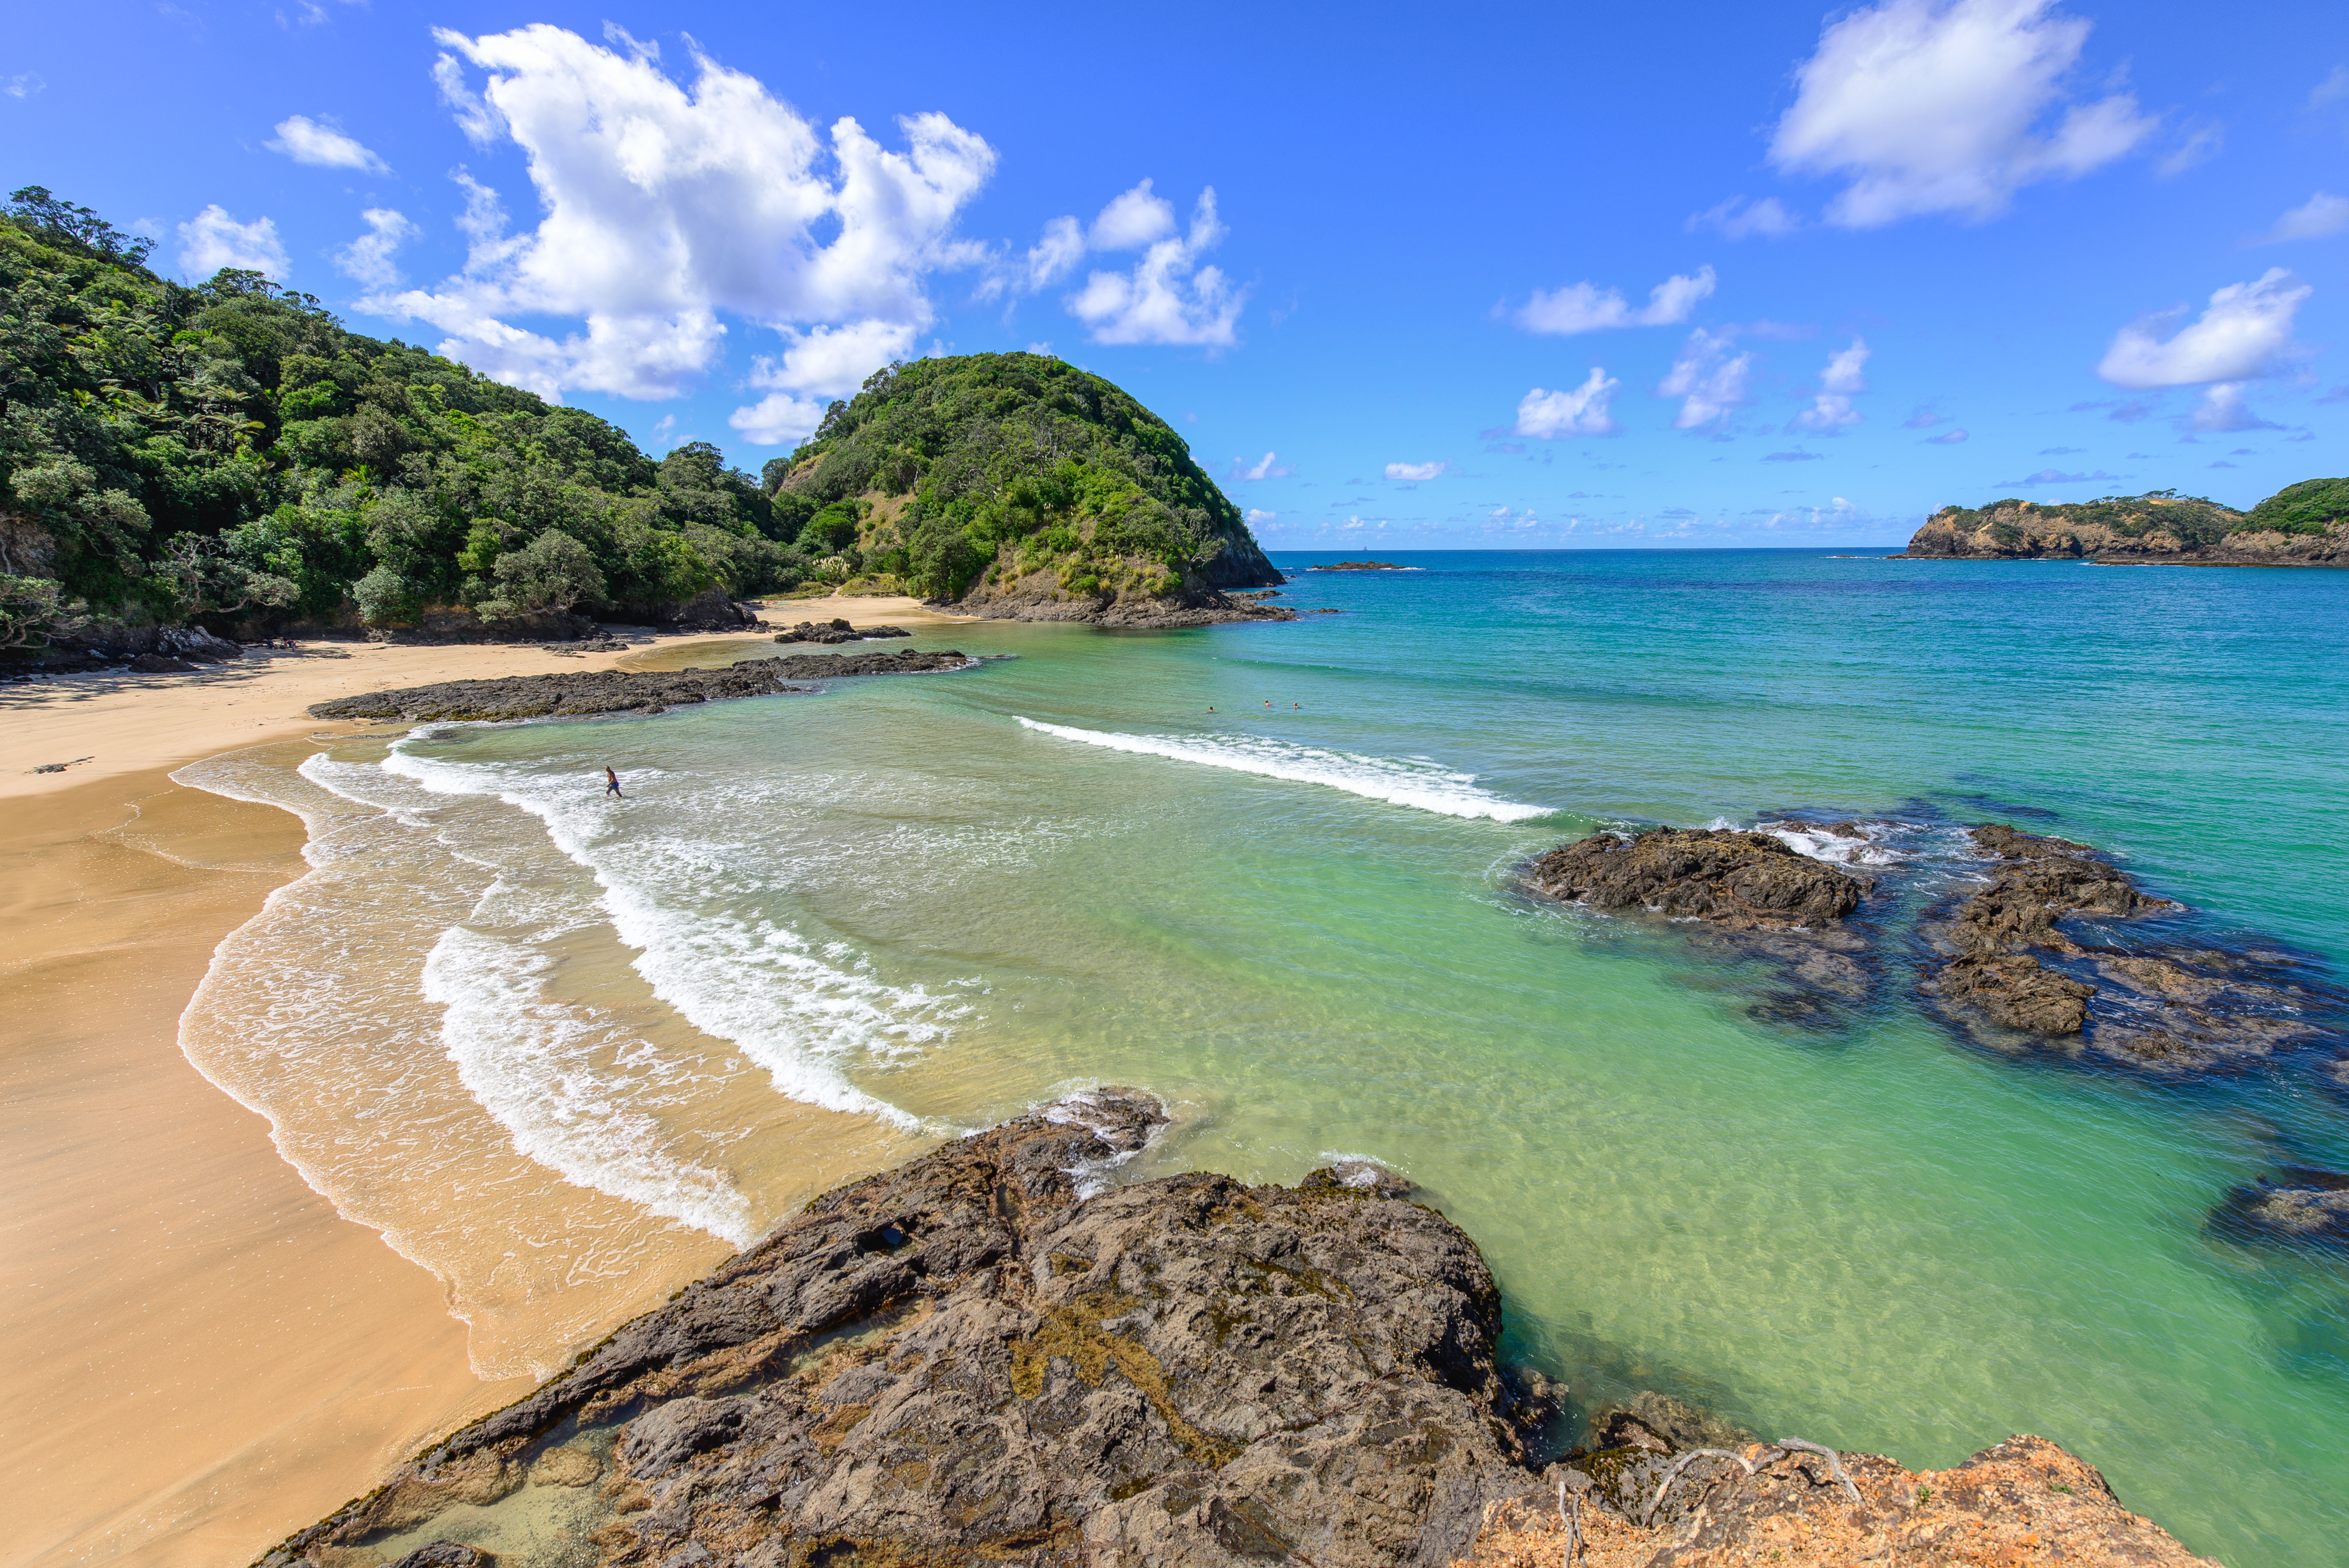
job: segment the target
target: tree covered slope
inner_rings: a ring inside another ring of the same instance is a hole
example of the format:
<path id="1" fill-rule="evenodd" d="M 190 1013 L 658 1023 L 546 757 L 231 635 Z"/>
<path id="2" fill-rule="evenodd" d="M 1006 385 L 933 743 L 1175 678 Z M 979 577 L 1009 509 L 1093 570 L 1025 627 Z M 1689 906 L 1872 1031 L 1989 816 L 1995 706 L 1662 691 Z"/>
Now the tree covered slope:
<path id="1" fill-rule="evenodd" d="M 1278 583 L 1237 508 L 1199 467 L 1174 430 L 1110 382 L 1047 356 L 1010 353 L 919 360 L 878 371 L 851 402 L 834 404 L 813 439 L 767 470 L 777 509 L 813 506 L 805 536 L 855 554 L 854 566 L 929 597 L 958 600 L 983 612 L 1040 618 L 1143 619 L 1222 602 L 1221 589 Z"/>

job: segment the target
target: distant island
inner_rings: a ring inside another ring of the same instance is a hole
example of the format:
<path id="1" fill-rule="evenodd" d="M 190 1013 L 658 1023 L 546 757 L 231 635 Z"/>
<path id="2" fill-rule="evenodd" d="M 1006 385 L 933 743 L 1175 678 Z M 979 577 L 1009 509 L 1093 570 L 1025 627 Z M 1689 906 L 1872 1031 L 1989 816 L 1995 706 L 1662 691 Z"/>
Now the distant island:
<path id="1" fill-rule="evenodd" d="M 1951 505 L 1931 514 L 1898 559 L 2064 559 L 2120 564 L 2271 566 L 2349 566 L 2349 477 L 2295 483 L 2243 513 L 2205 498 L 2178 495 L 2173 489 L 2075 504 L 2036 504 L 2011 497 L 1977 509 Z"/>
<path id="2" fill-rule="evenodd" d="M 1399 564 L 1376 561 L 1349 561 L 1333 564 L 1313 566 L 1307 569 L 1314 571 L 1395 571 L 1411 569 Z"/>

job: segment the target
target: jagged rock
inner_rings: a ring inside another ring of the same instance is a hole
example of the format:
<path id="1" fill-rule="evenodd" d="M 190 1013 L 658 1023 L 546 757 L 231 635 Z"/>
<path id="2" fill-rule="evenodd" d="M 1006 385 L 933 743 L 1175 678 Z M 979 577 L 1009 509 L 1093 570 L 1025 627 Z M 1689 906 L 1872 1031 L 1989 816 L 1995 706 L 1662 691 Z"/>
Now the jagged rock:
<path id="1" fill-rule="evenodd" d="M 1898 1563 L 1923 1568 L 2050 1562 L 2159 1568 L 2219 1568 L 2121 1504 L 2099 1472 L 2045 1438 L 2017 1435 L 1947 1471 L 1911 1472 L 1878 1456 L 1843 1452 L 1837 1459 L 1860 1497 L 1856 1503 L 1824 1455 L 1747 1444 L 1736 1449 L 1757 1467 L 1750 1477 L 1737 1459 L 1693 1459 L 1673 1478 L 1661 1456 L 1641 1450 L 1644 1486 L 1624 1492 L 1621 1504 L 1580 1469 L 1553 1469 L 1541 1484 L 1492 1508 L 1461 1568 L 1729 1568 L 1758 1563 Z M 1671 1479 L 1662 1506 L 1652 1505 L 1657 1489 Z"/>
<path id="2" fill-rule="evenodd" d="M 726 667 L 665 672 L 595 670 L 450 682 L 365 694 L 312 705 L 307 711 L 316 718 L 498 721 L 630 711 L 651 712 L 677 705 L 799 691 L 791 681 L 887 674 L 951 671 L 975 667 L 979 662 L 954 650 L 761 659 Z"/>
<path id="3" fill-rule="evenodd" d="M 860 640 L 911 638 L 914 634 L 894 626 L 879 625 L 860 628 L 853 627 L 845 618 L 835 618 L 827 623 L 802 622 L 773 636 L 772 640 L 778 643 L 809 642 L 828 645 Z"/>
<path id="4" fill-rule="evenodd" d="M 494 1568 L 497 1560 L 494 1554 L 473 1546 L 437 1541 L 398 1558 L 389 1568 Z"/>
<path id="5" fill-rule="evenodd" d="M 1750 929 L 1830 924 L 1854 912 L 1871 884 L 1824 863 L 1798 855 L 1779 839 L 1762 833 L 1718 829 L 1679 830 L 1664 826 L 1629 836 L 1598 833 L 1538 858 L 1528 867 L 1526 879 L 1535 892 L 1604 910 L 1641 909 L 1671 917 L 1699 919 L 1733 929 Z"/>
<path id="6" fill-rule="evenodd" d="M 136 672 L 152 674 L 193 672 L 199 668 L 197 664 L 185 659 L 155 653 L 143 653 L 131 658 L 127 668 Z"/>
<path id="7" fill-rule="evenodd" d="M 1443 1563 L 1467 1546 L 1487 1502 L 1527 1484 L 1520 1417 L 1536 1413 L 1495 1367 L 1501 1304 L 1474 1243 L 1436 1212 L 1391 1194 L 1394 1178 L 1320 1172 L 1292 1190 L 1198 1172 L 1103 1189 L 1104 1176 L 1166 1121 L 1154 1099 L 1106 1088 L 951 1144 L 903 1168 L 823 1196 L 766 1241 L 614 1335 L 563 1376 L 402 1466 L 384 1489 L 290 1540 L 264 1563 L 326 1564 L 399 1528 L 430 1527 L 433 1500 L 504 1500 L 549 1450 L 594 1445 L 615 1472 L 600 1489 L 565 1494 L 597 1511 L 585 1531 L 607 1564 L 969 1563 L 1215 1564 L 1288 1559 L 1338 1568 Z"/>
<path id="8" fill-rule="evenodd" d="M 2239 1241 L 2271 1241 L 2349 1251 L 2349 1175 L 2313 1168 L 2286 1167 L 2276 1180 L 2261 1176 L 2255 1182 L 2231 1189 L 2210 1215 L 2210 1227 L 2216 1233 Z"/>

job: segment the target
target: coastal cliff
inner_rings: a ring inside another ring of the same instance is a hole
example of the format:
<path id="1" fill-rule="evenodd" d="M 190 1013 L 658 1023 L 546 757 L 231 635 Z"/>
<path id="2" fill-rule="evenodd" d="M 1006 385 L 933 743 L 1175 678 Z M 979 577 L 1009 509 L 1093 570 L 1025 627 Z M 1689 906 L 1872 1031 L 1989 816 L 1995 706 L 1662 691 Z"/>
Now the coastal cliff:
<path id="1" fill-rule="evenodd" d="M 2206 499 L 2159 492 L 2075 504 L 2036 504 L 2018 499 L 2000 500 L 1979 509 L 1951 505 L 1934 514 L 1913 535 L 1901 559 L 2067 559 L 2117 564 L 2292 566 L 2349 566 L 2349 479 L 2317 479 L 2292 485 L 2243 513 Z"/>
<path id="2" fill-rule="evenodd" d="M 760 1244 L 615 1334 L 523 1401 L 462 1429 L 396 1470 L 380 1489 L 280 1544 L 262 1568 L 792 1568 L 810 1563 L 1195 1565 L 1291 1563 L 1334 1568 L 1503 1561 L 1539 1522 L 1518 1500 L 1555 1498 L 1592 1547 L 1644 1538 L 1646 1560 L 1693 1521 L 1744 1519 L 1747 1540 L 1815 1528 L 1981 1542 L 1967 1521 L 2091 1561 L 2196 1562 L 2159 1529 L 2122 1511 L 2093 1470 L 2040 1439 L 2011 1439 L 2024 1463 L 2076 1484 L 2073 1507 L 1948 1482 L 1941 1504 L 1897 1465 L 1785 1438 L 1765 1448 L 1713 1417 L 1652 1392 L 1589 1423 L 1592 1446 L 1547 1460 L 1566 1390 L 1500 1363 L 1500 1292 L 1473 1241 L 1376 1167 L 1341 1164 L 1287 1189 L 1195 1172 L 1119 1187 L 1109 1179 L 1168 1119 L 1148 1095 L 1102 1088 L 1025 1116 L 819 1199 Z"/>

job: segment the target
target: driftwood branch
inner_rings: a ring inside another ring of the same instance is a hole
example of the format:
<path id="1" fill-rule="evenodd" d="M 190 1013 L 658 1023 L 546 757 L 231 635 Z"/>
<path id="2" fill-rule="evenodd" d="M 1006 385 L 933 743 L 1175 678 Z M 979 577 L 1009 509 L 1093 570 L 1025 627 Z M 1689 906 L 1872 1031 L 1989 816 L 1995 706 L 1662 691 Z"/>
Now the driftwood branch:
<path id="1" fill-rule="evenodd" d="M 1819 1454 L 1826 1458 L 1834 1479 L 1840 1482 L 1855 1503 L 1865 1503 L 1861 1494 L 1842 1466 L 1839 1455 L 1832 1449 L 1799 1438 L 1782 1438 L 1777 1440 L 1778 1447 L 1790 1450 L 1797 1450 Z"/>
<path id="2" fill-rule="evenodd" d="M 1558 1513 L 1568 1537 L 1566 1557 L 1566 1568 L 1573 1568 L 1582 1543 L 1579 1523 L 1579 1492 L 1573 1494 L 1571 1515 L 1568 1511 L 1568 1490 L 1566 1478 L 1561 1474 L 1558 1485 Z"/>
<path id="3" fill-rule="evenodd" d="M 1670 1487 L 1690 1463 L 1702 1457 L 1714 1457 L 1731 1459 L 1743 1466 L 1747 1475 L 1754 1474 L 1756 1467 L 1754 1462 L 1733 1451 L 1716 1449 L 1697 1449 L 1685 1451 L 1677 1457 L 1670 1466 L 1642 1519 L 1642 1524 L 1651 1521 Z"/>

